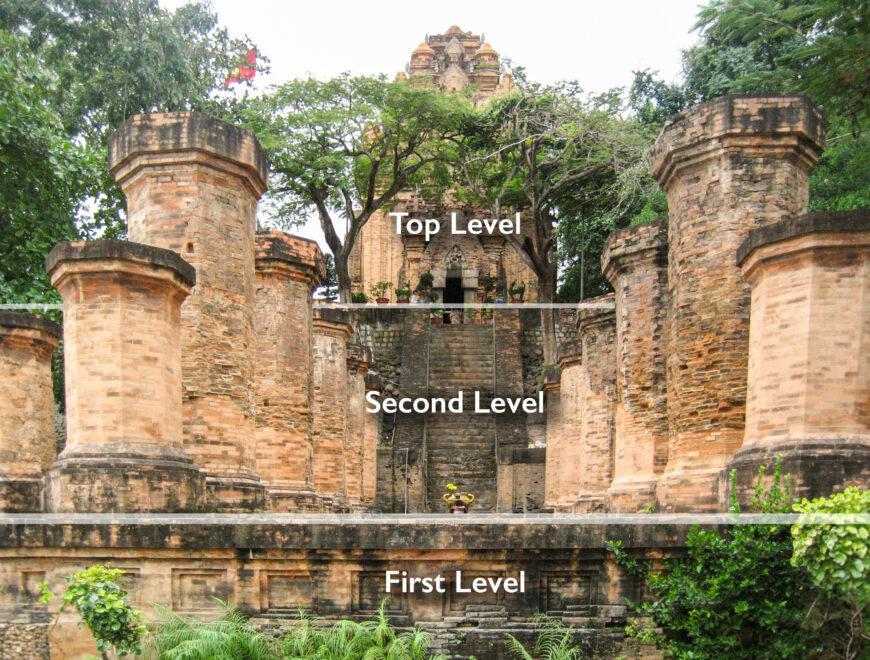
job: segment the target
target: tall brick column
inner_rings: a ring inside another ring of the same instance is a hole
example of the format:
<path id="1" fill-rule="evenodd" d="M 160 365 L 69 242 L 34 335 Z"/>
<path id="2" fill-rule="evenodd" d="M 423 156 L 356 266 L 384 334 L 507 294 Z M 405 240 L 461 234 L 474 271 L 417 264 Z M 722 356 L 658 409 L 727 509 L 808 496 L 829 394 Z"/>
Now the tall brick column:
<path id="1" fill-rule="evenodd" d="M 376 413 L 368 412 L 364 406 L 364 442 L 363 465 L 363 503 L 370 508 L 374 508 L 376 504 L 377 488 L 377 451 L 380 440 L 382 421 L 382 413 Z M 383 392 L 383 383 L 381 377 L 373 373 L 366 373 L 365 378 L 365 392 Z"/>
<path id="2" fill-rule="evenodd" d="M 607 495 L 607 510 L 617 512 L 637 512 L 655 500 L 656 481 L 666 465 L 668 444 L 667 398 L 665 372 L 665 346 L 667 323 L 667 254 L 666 221 L 659 220 L 617 231 L 608 238 L 602 257 L 602 270 L 613 286 L 615 293 L 616 347 L 616 390 L 614 468 L 614 478 Z"/>
<path id="3" fill-rule="evenodd" d="M 543 386 L 546 398 L 546 453 L 544 482 L 545 486 L 545 508 L 556 511 L 559 504 L 561 492 L 561 467 L 563 458 L 562 435 L 562 425 L 563 421 L 561 399 L 561 375 L 558 367 L 551 367 L 543 372 Z"/>
<path id="4" fill-rule="evenodd" d="M 578 485 L 574 511 L 579 512 L 597 512 L 605 510 L 607 490 L 613 478 L 614 425 L 614 411 L 616 400 L 616 327 L 614 310 L 605 308 L 597 309 L 578 309 L 577 325 L 582 351 L 582 367 L 579 371 L 578 395 L 581 425 L 581 448 L 579 453 L 580 461 L 572 467 Z M 613 293 L 586 302 L 613 303 Z"/>
<path id="5" fill-rule="evenodd" d="M 743 441 L 749 320 L 749 287 L 741 278 L 733 255 L 750 230 L 804 213 L 808 202 L 808 176 L 823 148 L 822 116 L 805 96 L 764 97 L 723 97 L 677 115 L 666 124 L 652 151 L 652 173 L 668 195 L 669 215 L 669 331 L 667 369 L 669 450 L 667 466 L 657 485 L 657 500 L 664 511 L 709 511 L 718 508 L 718 474 Z"/>
<path id="6" fill-rule="evenodd" d="M 577 337 L 561 343 L 558 352 L 558 363 L 561 374 L 561 417 L 560 450 L 557 463 L 551 468 L 557 472 L 558 494 L 555 505 L 556 511 L 572 512 L 581 488 L 582 478 L 580 467 L 584 450 L 583 441 L 583 403 L 581 396 L 584 369 L 581 340 Z"/>
<path id="7" fill-rule="evenodd" d="M 777 454 L 781 454 L 783 471 L 792 475 L 792 493 L 798 497 L 827 496 L 850 485 L 865 487 L 870 479 L 870 267 L 870 210 L 810 214 L 752 231 L 739 250 L 738 258 L 752 293 L 746 426 L 744 442 L 727 469 L 736 469 L 738 493 L 744 505 L 750 500 L 760 465 L 766 465 L 770 474 Z"/>
<path id="8" fill-rule="evenodd" d="M 47 270 L 63 301 L 65 381 L 67 417 L 67 443 L 46 477 L 47 510 L 55 512 L 191 512 L 201 510 L 204 500 L 204 477 L 184 451 L 182 437 L 181 380 L 181 306 L 195 282 L 195 270 L 173 251 L 122 241 L 110 240 L 57 244 L 46 260 Z"/>
<path id="9" fill-rule="evenodd" d="M 325 277 L 324 258 L 315 242 L 275 231 L 256 234 L 256 286 L 254 387 L 256 408 L 256 469 L 267 489 L 271 511 L 280 512 L 318 509 L 318 504 L 313 485 L 313 458 L 311 441 L 312 291 Z"/>
<path id="10" fill-rule="evenodd" d="M 372 360 L 371 350 L 364 345 L 352 343 L 347 345 L 347 431 L 345 437 L 345 480 L 348 502 L 351 507 L 358 510 L 365 510 L 363 491 L 366 411 L 365 400 L 366 389 L 365 378 Z"/>
<path id="11" fill-rule="evenodd" d="M 255 470 L 253 393 L 251 384 L 254 319 L 254 237 L 257 200 L 267 187 L 268 160 L 251 132 L 196 113 L 136 115 L 109 138 L 109 167 L 128 199 L 128 228 L 130 240 L 176 251 L 197 269 L 197 285 L 183 308 L 183 362 L 184 436 L 186 449 L 206 474 L 210 508 L 225 511 L 257 510 L 265 507 L 265 490 Z"/>
<path id="12" fill-rule="evenodd" d="M 347 388 L 348 384 L 347 367 L 347 342 L 353 331 L 350 312 L 315 306 L 313 326 L 313 370 L 312 375 L 313 397 L 313 417 L 314 483 L 316 493 L 324 499 L 326 505 L 337 511 L 346 510 L 348 505 L 345 471 L 345 439 L 347 432 Z"/>
<path id="13" fill-rule="evenodd" d="M 61 336 L 61 327 L 51 320 L 31 314 L 0 311 L 0 379 L 3 395 L 0 399 L 0 512 L 15 513 L 33 513 L 42 511 L 43 475 L 51 465 L 55 457 L 54 404 L 51 371 L 51 358 Z"/>

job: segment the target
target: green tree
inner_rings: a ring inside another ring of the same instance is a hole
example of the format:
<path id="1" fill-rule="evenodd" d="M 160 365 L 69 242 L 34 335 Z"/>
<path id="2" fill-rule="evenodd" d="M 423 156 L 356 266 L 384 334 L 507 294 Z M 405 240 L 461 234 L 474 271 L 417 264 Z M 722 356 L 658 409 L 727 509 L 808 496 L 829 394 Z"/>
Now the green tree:
<path id="1" fill-rule="evenodd" d="M 323 284 L 323 290 L 322 294 L 324 299 L 328 301 L 335 301 L 338 296 L 337 291 L 338 282 L 334 265 L 334 257 L 330 254 L 324 255 L 325 269 L 325 276 Z"/>
<path id="2" fill-rule="evenodd" d="M 622 102 L 617 91 L 589 98 L 574 82 L 554 86 L 527 85 L 515 94 L 494 99 L 471 115 L 462 138 L 457 141 L 458 148 L 454 168 L 470 202 L 485 207 L 493 218 L 502 217 L 503 212 L 523 212 L 528 225 L 521 235 L 504 235 L 537 276 L 540 302 L 550 303 L 555 301 L 558 269 L 557 228 L 562 222 L 576 224 L 584 234 L 588 215 L 585 208 L 593 198 L 600 213 L 616 212 L 622 200 L 616 188 L 618 183 L 627 190 L 631 188 L 628 180 L 647 169 L 645 159 L 648 137 L 638 124 L 621 119 Z M 555 327 L 552 310 L 541 310 L 544 341 L 544 362 L 555 363 Z M 581 258 L 585 255 L 586 238 L 579 243 Z"/>
<path id="3" fill-rule="evenodd" d="M 255 132 L 269 155 L 272 165 L 272 185 L 269 195 L 277 223 L 285 229 L 301 223 L 311 211 L 316 212 L 334 260 L 341 302 L 350 302 L 351 280 L 347 263 L 360 231 L 375 212 L 388 207 L 400 191 L 416 188 L 428 196 L 436 195 L 448 182 L 444 156 L 462 106 L 458 98 L 405 82 L 386 82 L 383 78 L 355 77 L 345 74 L 329 80 L 297 79 L 282 84 L 244 110 L 245 124 Z"/>
<path id="4" fill-rule="evenodd" d="M 0 29 L 0 302 L 56 302 L 58 298 L 45 273 L 44 258 L 57 241 L 75 240 L 79 235 L 75 220 L 96 168 L 96 158 L 93 150 L 78 145 L 65 132 L 60 114 L 46 99 L 59 95 L 58 80 L 27 48 L 23 39 Z"/>
<path id="5" fill-rule="evenodd" d="M 34 300 L 54 296 L 45 279 L 37 276 L 46 253 L 57 241 L 122 236 L 126 233 L 123 194 L 107 172 L 106 137 L 128 117 L 137 113 L 199 109 L 230 119 L 238 113 L 235 91 L 221 91 L 227 73 L 252 45 L 249 41 L 232 39 L 218 24 L 216 15 L 203 3 L 190 3 L 170 12 L 159 7 L 156 0 L 0 0 L 0 29 L 17 36 L 14 54 L 4 47 L 4 69 L 1 75 L 5 108 L 4 123 L 21 126 L 36 119 L 34 145 L 42 151 L 29 154 L 38 165 L 26 179 L 3 175 L 5 186 L 22 179 L 36 195 L 13 194 L 18 220 L 32 240 L 26 251 L 34 257 L 24 265 L 19 258 L 21 250 L 10 260 L 7 245 L 1 243 L 0 264 L 12 263 L 6 276 L 8 301 Z M 37 109 L 26 99 L 37 99 L 43 107 Z M 46 204 L 59 212 L 44 215 Z M 53 142 L 50 147 L 46 130 L 49 125 Z M 36 67 L 42 72 L 38 75 L 27 74 Z"/>

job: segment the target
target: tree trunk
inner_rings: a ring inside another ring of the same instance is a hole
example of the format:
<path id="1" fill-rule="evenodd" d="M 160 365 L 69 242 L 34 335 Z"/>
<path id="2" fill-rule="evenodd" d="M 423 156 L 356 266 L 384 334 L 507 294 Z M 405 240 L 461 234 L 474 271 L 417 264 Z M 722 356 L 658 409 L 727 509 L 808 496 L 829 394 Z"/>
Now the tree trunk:
<path id="1" fill-rule="evenodd" d="M 349 273 L 347 262 L 347 258 L 340 251 L 334 254 L 334 265 L 338 283 L 339 301 L 345 303 L 351 302 L 351 295 L 352 291 L 351 286 L 352 282 Z"/>

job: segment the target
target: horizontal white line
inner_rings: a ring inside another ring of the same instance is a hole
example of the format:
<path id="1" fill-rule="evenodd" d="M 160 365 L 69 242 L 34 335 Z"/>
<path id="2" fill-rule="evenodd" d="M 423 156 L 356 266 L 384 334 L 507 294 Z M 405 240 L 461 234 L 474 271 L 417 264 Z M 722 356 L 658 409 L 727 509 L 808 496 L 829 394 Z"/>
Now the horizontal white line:
<path id="1" fill-rule="evenodd" d="M 57 303 L 51 304 L 45 303 L 47 304 L 0 304 L 0 310 L 30 309 L 42 310 L 57 309 L 62 309 L 62 304 Z"/>

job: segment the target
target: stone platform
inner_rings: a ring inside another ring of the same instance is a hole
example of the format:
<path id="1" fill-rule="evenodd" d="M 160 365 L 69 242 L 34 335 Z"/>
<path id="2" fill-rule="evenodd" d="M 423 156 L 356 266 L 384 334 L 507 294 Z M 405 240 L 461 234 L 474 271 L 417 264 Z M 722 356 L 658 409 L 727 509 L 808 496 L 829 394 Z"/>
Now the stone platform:
<path id="1" fill-rule="evenodd" d="M 717 527 L 725 517 L 644 515 L 525 515 L 507 514 L 449 515 L 233 514 L 10 514 L 0 515 L 0 639 L 21 637 L 51 647 L 51 658 L 79 658 L 93 652 L 92 642 L 71 614 L 63 614 L 57 626 L 51 626 L 57 604 L 39 605 L 37 583 L 47 581 L 52 591 L 62 593 L 65 578 L 78 569 L 102 562 L 128 571 L 127 587 L 135 604 L 151 616 L 153 602 L 170 607 L 177 612 L 206 618 L 219 612 L 215 597 L 228 601 L 266 625 L 297 617 L 299 608 L 329 618 L 366 618 L 373 614 L 385 596 L 385 571 L 396 570 L 418 577 L 445 576 L 447 593 L 393 594 L 387 609 L 396 626 L 422 625 L 434 633 L 436 646 L 451 657 L 503 658 L 504 633 L 510 632 L 522 639 L 534 640 L 531 618 L 538 611 L 560 617 L 606 656 L 620 644 L 628 599 L 639 599 L 641 587 L 614 563 L 606 548 L 607 540 L 618 540 L 641 557 L 658 558 L 682 551 L 691 522 Z M 457 593 L 453 580 L 458 569 L 466 586 L 475 578 L 517 577 L 524 571 L 526 593 Z M 2 657 L 48 657 L 33 645 L 24 655 Z"/>

